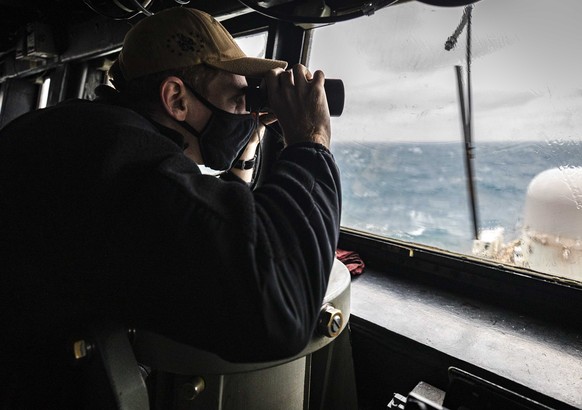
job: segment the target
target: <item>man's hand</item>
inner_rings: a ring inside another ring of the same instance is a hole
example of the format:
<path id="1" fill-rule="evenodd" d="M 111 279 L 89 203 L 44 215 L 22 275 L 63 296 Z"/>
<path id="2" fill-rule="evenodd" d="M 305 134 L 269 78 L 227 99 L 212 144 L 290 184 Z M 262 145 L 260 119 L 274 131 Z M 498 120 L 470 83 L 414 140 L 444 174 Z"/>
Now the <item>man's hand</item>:
<path id="1" fill-rule="evenodd" d="M 324 73 L 318 70 L 312 75 L 305 66 L 298 64 L 288 71 L 284 71 L 280 68 L 272 70 L 265 76 L 265 82 L 267 86 L 270 108 L 277 117 L 283 131 L 286 145 L 305 141 L 320 143 L 329 149 L 331 133 L 330 116 L 324 88 Z"/>

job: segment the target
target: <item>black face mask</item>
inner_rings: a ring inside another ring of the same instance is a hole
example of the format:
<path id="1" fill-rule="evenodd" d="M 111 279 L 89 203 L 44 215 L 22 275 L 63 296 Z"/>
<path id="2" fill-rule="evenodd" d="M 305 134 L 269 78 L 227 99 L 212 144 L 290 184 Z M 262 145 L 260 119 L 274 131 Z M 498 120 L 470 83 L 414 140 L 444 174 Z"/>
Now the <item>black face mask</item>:
<path id="1" fill-rule="evenodd" d="M 231 168 L 235 161 L 239 158 L 249 141 L 258 124 L 258 116 L 253 114 L 233 114 L 216 107 L 199 94 L 190 86 L 186 83 L 183 84 L 207 107 L 213 112 L 205 128 L 200 132 L 195 129 L 185 121 L 178 121 L 180 125 L 185 128 L 198 138 L 201 154 L 205 166 L 215 170 L 227 170 Z"/>

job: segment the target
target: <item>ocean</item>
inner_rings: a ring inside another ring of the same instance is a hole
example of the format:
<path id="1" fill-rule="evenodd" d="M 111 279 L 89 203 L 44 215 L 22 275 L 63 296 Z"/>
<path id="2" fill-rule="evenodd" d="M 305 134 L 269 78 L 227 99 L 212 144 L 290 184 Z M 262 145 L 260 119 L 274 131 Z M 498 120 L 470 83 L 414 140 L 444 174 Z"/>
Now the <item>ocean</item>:
<path id="1" fill-rule="evenodd" d="M 409 241 L 467 254 L 471 252 L 473 228 L 465 168 L 464 142 L 433 143 L 332 142 L 332 150 L 340 170 L 343 189 L 342 225 L 392 238 Z M 582 166 L 582 143 L 557 140 L 553 141 L 514 142 L 487 142 L 474 144 L 474 175 L 476 183 L 478 226 L 480 230 L 501 226 L 505 229 L 504 242 L 519 238 L 521 234 L 523 211 L 528 185 L 534 176 L 548 168 L 559 167 Z"/>

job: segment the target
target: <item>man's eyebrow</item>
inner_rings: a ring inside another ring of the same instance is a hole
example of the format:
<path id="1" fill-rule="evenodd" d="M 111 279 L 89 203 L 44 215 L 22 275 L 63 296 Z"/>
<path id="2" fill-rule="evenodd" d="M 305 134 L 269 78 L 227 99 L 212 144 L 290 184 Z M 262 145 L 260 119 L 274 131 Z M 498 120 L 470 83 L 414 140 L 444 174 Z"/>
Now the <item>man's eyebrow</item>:
<path id="1" fill-rule="evenodd" d="M 234 89 L 231 96 L 234 97 L 239 97 L 245 95 L 248 89 L 248 86 L 243 86 L 239 87 L 236 87 L 238 88 Z"/>

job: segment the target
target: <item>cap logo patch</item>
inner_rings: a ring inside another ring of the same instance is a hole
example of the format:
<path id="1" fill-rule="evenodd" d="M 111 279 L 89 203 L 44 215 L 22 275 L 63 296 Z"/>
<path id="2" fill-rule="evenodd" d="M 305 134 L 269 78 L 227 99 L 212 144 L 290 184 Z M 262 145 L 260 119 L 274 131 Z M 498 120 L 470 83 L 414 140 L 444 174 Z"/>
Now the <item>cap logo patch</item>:
<path id="1" fill-rule="evenodd" d="M 205 46 L 203 41 L 199 33 L 189 32 L 189 36 L 181 33 L 177 33 L 170 36 L 167 40 L 167 47 L 171 53 L 176 53 L 179 57 L 184 53 L 190 52 L 194 52 L 199 53 Z"/>

